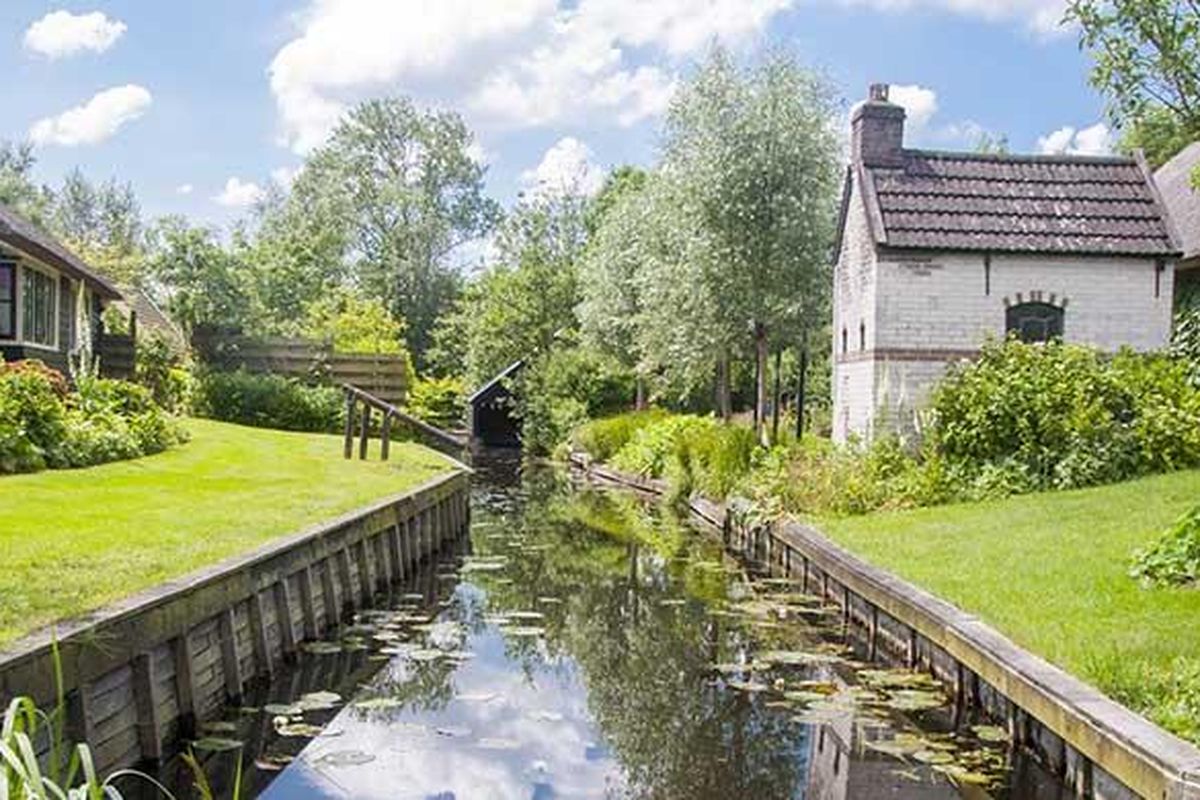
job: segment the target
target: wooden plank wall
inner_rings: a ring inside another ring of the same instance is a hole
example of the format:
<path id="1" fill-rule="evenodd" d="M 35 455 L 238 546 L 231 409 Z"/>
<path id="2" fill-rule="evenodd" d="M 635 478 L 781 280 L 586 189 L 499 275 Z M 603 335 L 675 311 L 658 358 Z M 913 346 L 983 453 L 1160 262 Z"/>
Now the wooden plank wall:
<path id="1" fill-rule="evenodd" d="M 111 334 L 105 333 L 98 337 L 96 345 L 96 355 L 99 360 L 99 370 L 102 377 L 130 380 L 134 377 L 135 369 L 136 348 L 134 337 L 130 335 Z"/>
<path id="2" fill-rule="evenodd" d="M 166 586 L 62 637 L 59 645 L 68 699 L 70 738 L 90 742 L 100 772 L 163 759 L 181 739 L 194 735 L 198 722 L 219 715 L 227 705 L 239 703 L 247 682 L 271 676 L 279 662 L 292 660 L 303 640 L 320 638 L 349 612 L 365 606 L 377 592 L 414 574 L 419 564 L 465 533 L 469 516 L 466 473 L 457 473 L 430 483 L 419 491 L 340 520 L 214 570 L 193 581 Z M 30 696 L 48 709 L 55 699 L 50 647 L 43 643 L 0 655 L 0 700 L 6 705 L 14 696 Z"/>
<path id="3" fill-rule="evenodd" d="M 301 379 L 339 384 L 350 383 L 394 405 L 403 405 L 410 379 L 407 359 L 396 356 L 335 353 L 328 343 L 313 340 L 281 337 L 257 338 L 198 331 L 193 336 L 193 345 L 203 361 L 219 369 L 245 368 L 249 372 L 279 374 Z"/>

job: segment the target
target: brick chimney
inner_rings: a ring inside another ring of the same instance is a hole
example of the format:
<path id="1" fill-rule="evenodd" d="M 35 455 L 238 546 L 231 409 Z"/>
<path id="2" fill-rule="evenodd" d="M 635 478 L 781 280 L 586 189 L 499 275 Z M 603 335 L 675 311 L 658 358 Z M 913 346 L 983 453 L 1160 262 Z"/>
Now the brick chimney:
<path id="1" fill-rule="evenodd" d="M 868 99 L 854 110 L 851 119 L 851 159 L 867 166 L 878 167 L 899 167 L 903 165 L 902 151 L 905 114 L 903 107 L 888 101 L 888 84 L 871 84 Z"/>

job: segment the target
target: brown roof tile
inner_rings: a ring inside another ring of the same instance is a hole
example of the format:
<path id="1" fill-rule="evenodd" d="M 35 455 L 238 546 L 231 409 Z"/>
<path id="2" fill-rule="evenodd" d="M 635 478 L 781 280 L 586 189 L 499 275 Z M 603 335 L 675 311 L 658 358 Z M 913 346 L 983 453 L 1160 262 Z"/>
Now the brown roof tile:
<path id="1" fill-rule="evenodd" d="M 903 168 L 864 168 L 865 179 L 871 181 L 872 195 L 884 230 L 876 233 L 882 245 L 896 248 L 1163 256 L 1178 255 L 1178 248 L 1142 165 L 1133 159 L 1062 156 L 997 156 L 905 150 Z"/>

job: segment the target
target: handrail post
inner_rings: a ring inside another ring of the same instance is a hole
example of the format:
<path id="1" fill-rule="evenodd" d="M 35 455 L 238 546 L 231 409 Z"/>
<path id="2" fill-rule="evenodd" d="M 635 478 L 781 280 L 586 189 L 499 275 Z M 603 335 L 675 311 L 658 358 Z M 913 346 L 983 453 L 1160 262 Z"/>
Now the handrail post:
<path id="1" fill-rule="evenodd" d="M 356 399 L 354 392 L 347 388 L 346 391 L 346 402 L 344 436 L 344 455 L 345 459 L 351 459 L 353 454 L 354 419 Z"/>
<path id="2" fill-rule="evenodd" d="M 366 460 L 368 455 L 368 442 L 371 411 L 371 404 L 364 399 L 361 423 L 359 454 L 360 460 Z"/>
<path id="3" fill-rule="evenodd" d="M 384 413 L 381 432 L 381 460 L 386 462 L 389 458 L 390 444 L 390 435 L 393 418 L 393 413 L 389 410 Z"/>

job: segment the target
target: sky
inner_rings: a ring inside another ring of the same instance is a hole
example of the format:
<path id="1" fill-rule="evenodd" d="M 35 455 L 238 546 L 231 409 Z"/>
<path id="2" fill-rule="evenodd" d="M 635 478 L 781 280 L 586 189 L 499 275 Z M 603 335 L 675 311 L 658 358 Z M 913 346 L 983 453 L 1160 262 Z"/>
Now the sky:
<path id="1" fill-rule="evenodd" d="M 1103 120 L 1103 101 L 1087 83 L 1089 61 L 1071 29 L 1058 26 L 1064 0 L 290 0 L 124 0 L 54 3 L 6 0 L 0 5 L 0 68 L 6 76 L 0 139 L 35 143 L 38 180 L 55 186 L 75 166 L 95 180 L 131 181 L 148 217 L 177 213 L 224 228 L 245 214 L 271 180 L 284 184 L 346 109 L 365 98 L 406 94 L 422 105 L 457 110 L 475 134 L 474 157 L 486 163 L 488 192 L 504 202 L 569 181 L 594 189 L 614 165 L 654 163 L 661 120 L 674 88 L 716 40 L 740 55 L 764 46 L 786 47 L 833 82 L 847 111 L 874 82 L 890 83 L 892 99 L 908 108 L 907 146 L 971 150 L 983 132 L 1006 136 L 1013 152 L 1106 152 L 1113 139 Z"/>

